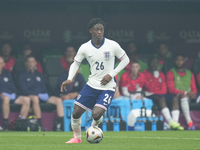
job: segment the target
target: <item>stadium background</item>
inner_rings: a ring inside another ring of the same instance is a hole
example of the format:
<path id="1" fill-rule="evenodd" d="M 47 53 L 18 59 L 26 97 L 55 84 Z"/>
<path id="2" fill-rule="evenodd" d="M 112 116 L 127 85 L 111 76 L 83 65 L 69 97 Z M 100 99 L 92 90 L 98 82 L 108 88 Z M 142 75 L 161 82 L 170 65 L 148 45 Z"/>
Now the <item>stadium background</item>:
<path id="1" fill-rule="evenodd" d="M 200 44 L 200 20 L 199 1 L 167 1 L 163 0 L 139 1 L 135 0 L 113 1 L 87 1 L 51 0 L 50 1 L 44 0 L 29 0 L 28 2 L 23 0 L 9 0 L 7 1 L 1 0 L 0 11 L 0 41 L 9 40 L 13 45 L 14 55 L 21 53 L 21 45 L 26 42 L 30 42 L 37 54 L 39 53 L 42 58 L 41 52 L 46 53 L 60 53 L 68 43 L 72 43 L 78 48 L 80 44 L 90 39 L 90 36 L 86 27 L 89 20 L 94 17 L 101 17 L 106 22 L 107 26 L 105 32 L 105 37 L 107 37 L 117 41 L 124 47 L 127 42 L 133 40 L 138 44 L 139 52 L 150 53 L 155 52 L 155 44 L 160 41 L 165 41 L 168 43 L 170 51 L 175 52 L 182 52 L 189 57 L 196 57 L 199 50 Z"/>
<path id="2" fill-rule="evenodd" d="M 76 49 L 83 43 L 89 40 L 91 37 L 87 29 L 87 24 L 92 17 L 101 17 L 106 23 L 105 37 L 115 40 L 126 50 L 126 44 L 130 41 L 134 41 L 137 43 L 139 53 L 148 54 L 152 54 L 156 52 L 156 46 L 158 42 L 165 41 L 169 46 L 169 50 L 173 53 L 182 52 L 188 57 L 194 60 L 197 58 L 200 46 L 200 10 L 199 12 L 200 1 L 171 1 L 160 0 L 138 1 L 134 0 L 130 1 L 126 0 L 122 1 L 90 1 L 48 0 L 29 0 L 28 2 L 24 0 L 0 0 L 0 43 L 4 41 L 10 41 L 13 47 L 13 55 L 17 58 L 21 53 L 23 43 L 30 43 L 37 57 L 42 64 L 44 56 L 49 55 L 62 55 L 66 45 L 72 44 L 75 45 Z M 43 122 L 51 120 L 43 118 Z M 54 118 L 51 118 L 52 123 Z M 44 65 L 43 68 L 45 70 Z"/>

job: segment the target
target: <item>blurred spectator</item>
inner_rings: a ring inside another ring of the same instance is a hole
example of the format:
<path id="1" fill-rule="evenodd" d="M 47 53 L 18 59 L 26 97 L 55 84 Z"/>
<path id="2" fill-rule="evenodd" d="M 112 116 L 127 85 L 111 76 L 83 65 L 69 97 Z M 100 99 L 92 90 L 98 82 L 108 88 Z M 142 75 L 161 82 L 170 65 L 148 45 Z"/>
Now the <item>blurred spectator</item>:
<path id="1" fill-rule="evenodd" d="M 8 71 L 3 69 L 4 65 L 5 65 L 4 61 L 2 57 L 0 57 L 0 97 L 2 100 L 2 106 L 3 116 L 4 130 L 8 130 L 9 126 L 8 121 L 10 111 L 10 107 L 9 105 L 10 103 L 14 103 L 17 104 L 22 105 L 20 113 L 21 118 L 24 119 L 26 118 L 30 107 L 30 98 L 25 96 L 21 96 L 17 97 L 17 90 L 15 86 L 11 76 L 9 72 Z"/>
<path id="2" fill-rule="evenodd" d="M 68 86 L 66 87 L 67 91 L 64 90 L 61 94 L 60 89 L 60 88 L 62 84 L 66 79 L 67 81 L 68 76 L 68 72 L 67 70 L 65 71 L 59 76 L 57 86 L 58 92 L 57 90 L 58 95 L 63 99 L 61 100 L 66 100 L 75 99 L 78 95 L 80 91 L 81 91 L 85 84 L 85 81 L 82 75 L 83 74 L 77 73 L 76 75 L 73 82 Z"/>
<path id="3" fill-rule="evenodd" d="M 198 87 L 200 87 L 200 73 L 198 73 L 196 77 L 197 81 Z"/>
<path id="4" fill-rule="evenodd" d="M 158 50 L 156 54 L 155 55 L 158 59 L 159 61 L 158 70 L 163 71 L 165 73 L 170 70 L 173 66 L 172 55 L 170 51 L 169 53 L 168 45 L 164 42 L 160 42 L 158 45 L 157 50 Z"/>
<path id="5" fill-rule="evenodd" d="M 128 55 L 130 59 L 131 60 L 136 60 L 139 62 L 140 66 L 140 72 L 145 71 L 143 70 L 147 69 L 147 64 L 141 57 L 138 53 L 138 49 L 136 43 L 134 42 L 129 42 L 127 46 L 127 49 L 126 50 Z M 125 68 L 126 71 L 130 71 L 130 67 L 131 61 L 130 61 L 130 62 Z"/>
<path id="6" fill-rule="evenodd" d="M 25 58 L 31 55 L 33 55 L 33 51 L 31 45 L 27 44 L 24 44 L 22 50 L 22 57 Z M 43 73 L 43 70 L 41 66 L 40 62 L 37 61 L 36 64 L 37 62 L 36 67 L 36 68 L 38 72 Z"/>
<path id="7" fill-rule="evenodd" d="M 19 84 L 22 94 L 30 97 L 30 98 L 33 103 L 33 109 L 36 116 L 41 126 L 41 110 L 39 104 L 39 102 L 44 103 L 50 103 L 56 105 L 57 109 L 57 114 L 61 121 L 63 119 L 64 111 L 63 113 L 62 99 L 58 97 L 52 96 L 50 98 L 46 90 L 45 81 L 42 74 L 36 70 L 35 69 L 36 65 L 36 61 L 34 56 L 29 55 L 29 56 L 26 57 L 25 66 L 26 64 L 26 71 L 22 72 L 19 76 Z"/>
<path id="8" fill-rule="evenodd" d="M 5 69 L 10 72 L 11 72 L 15 63 L 15 59 L 12 55 L 11 57 L 12 48 L 11 44 L 8 42 L 4 42 L 1 47 L 1 55 L 4 60 L 5 64 L 4 69 Z"/>
<path id="9" fill-rule="evenodd" d="M 195 129 L 190 115 L 189 104 L 189 100 L 196 99 L 197 90 L 196 88 L 194 76 L 191 71 L 188 70 L 184 68 L 185 57 L 181 54 L 177 54 L 174 59 L 175 67 L 168 72 L 166 77 L 168 89 L 169 89 L 169 93 L 173 94 L 174 98 L 174 104 L 176 105 L 176 109 L 179 110 L 179 100 L 185 117 L 188 124 L 189 129 L 193 130 Z M 179 115 L 179 114 L 180 113 L 176 114 Z"/>
<path id="10" fill-rule="evenodd" d="M 69 70 L 70 65 L 73 63 L 75 55 L 76 55 L 76 51 L 74 47 L 73 46 L 70 46 L 66 47 L 66 48 L 64 52 L 64 55 L 61 59 L 61 63 L 63 67 L 65 70 Z"/>
<path id="11" fill-rule="evenodd" d="M 140 99 L 142 98 L 140 93 L 132 94 L 129 93 L 129 92 L 134 91 L 142 91 L 143 86 L 145 81 L 144 75 L 143 74 L 139 72 L 140 68 L 140 65 L 138 61 L 134 60 L 133 62 L 132 60 L 130 67 L 130 71 L 126 72 L 123 75 L 122 73 L 121 80 L 121 89 L 122 93 L 124 96 L 128 96 L 129 97 L 131 95 L 131 99 Z"/>
<path id="12" fill-rule="evenodd" d="M 167 88 L 164 75 L 162 72 L 158 71 L 158 67 L 159 61 L 157 57 L 153 57 L 149 59 L 148 66 L 149 66 L 148 69 L 143 72 L 145 77 L 145 85 L 144 83 L 145 90 L 145 94 L 146 96 L 154 101 L 154 103 L 158 104 L 160 108 L 163 115 L 169 124 L 170 126 L 170 128 L 174 129 L 183 130 L 183 126 L 182 128 L 179 123 L 175 122 L 172 118 L 170 114 L 170 112 L 166 104 L 166 100 Z"/>

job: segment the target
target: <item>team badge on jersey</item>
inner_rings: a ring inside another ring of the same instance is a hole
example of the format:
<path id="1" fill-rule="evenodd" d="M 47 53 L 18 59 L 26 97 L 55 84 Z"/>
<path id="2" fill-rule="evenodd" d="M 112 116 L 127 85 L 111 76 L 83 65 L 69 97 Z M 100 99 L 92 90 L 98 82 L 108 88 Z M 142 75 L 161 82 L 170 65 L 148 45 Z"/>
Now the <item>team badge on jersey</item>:
<path id="1" fill-rule="evenodd" d="M 109 59 L 110 57 L 110 51 L 105 51 L 104 53 L 104 57 L 105 59 Z"/>
<path id="2" fill-rule="evenodd" d="M 162 81 L 162 79 L 160 77 L 158 81 L 159 81 L 160 84 Z"/>
<path id="3" fill-rule="evenodd" d="M 77 99 L 78 101 L 81 97 L 80 93 L 77 97 Z"/>

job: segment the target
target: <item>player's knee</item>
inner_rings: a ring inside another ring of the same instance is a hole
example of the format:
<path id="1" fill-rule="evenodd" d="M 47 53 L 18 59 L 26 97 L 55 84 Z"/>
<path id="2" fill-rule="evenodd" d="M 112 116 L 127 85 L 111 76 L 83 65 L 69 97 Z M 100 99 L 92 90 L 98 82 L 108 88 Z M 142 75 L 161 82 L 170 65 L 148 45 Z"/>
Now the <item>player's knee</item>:
<path id="1" fill-rule="evenodd" d="M 4 102 L 2 103 L 8 105 L 10 102 L 10 98 L 6 96 L 4 96 L 2 100 Z"/>
<path id="2" fill-rule="evenodd" d="M 80 118 L 82 114 L 80 110 L 79 112 L 79 109 L 76 107 L 74 107 L 73 113 L 72 117 L 75 119 L 76 119 Z"/>
<path id="3" fill-rule="evenodd" d="M 30 98 L 28 97 L 24 97 L 23 100 L 24 105 L 25 105 L 29 106 L 30 104 Z"/>
<path id="4" fill-rule="evenodd" d="M 73 111 L 72 117 L 75 119 L 76 119 L 80 118 L 82 114 L 76 111 Z"/>
<path id="5" fill-rule="evenodd" d="M 56 101 L 57 106 L 58 105 L 62 105 L 62 99 L 61 98 L 57 98 Z"/>
<path id="6" fill-rule="evenodd" d="M 93 119 L 95 120 L 99 120 L 101 118 L 102 114 L 97 112 L 94 112 L 92 115 Z"/>
<path id="7" fill-rule="evenodd" d="M 167 107 L 166 104 L 165 99 L 160 99 L 159 101 L 159 105 L 161 109 Z"/>
<path id="8" fill-rule="evenodd" d="M 33 98 L 32 101 L 34 105 L 39 105 L 39 99 L 37 98 Z"/>

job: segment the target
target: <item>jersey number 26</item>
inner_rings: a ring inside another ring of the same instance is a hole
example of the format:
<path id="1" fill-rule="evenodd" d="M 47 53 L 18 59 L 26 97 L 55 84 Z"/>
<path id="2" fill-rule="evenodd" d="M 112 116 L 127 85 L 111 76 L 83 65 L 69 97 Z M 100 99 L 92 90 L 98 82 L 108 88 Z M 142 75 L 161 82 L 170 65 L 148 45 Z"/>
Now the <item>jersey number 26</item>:
<path id="1" fill-rule="evenodd" d="M 103 62 L 99 63 L 100 62 L 96 62 L 97 66 L 96 65 L 96 70 L 104 70 L 104 67 Z"/>

